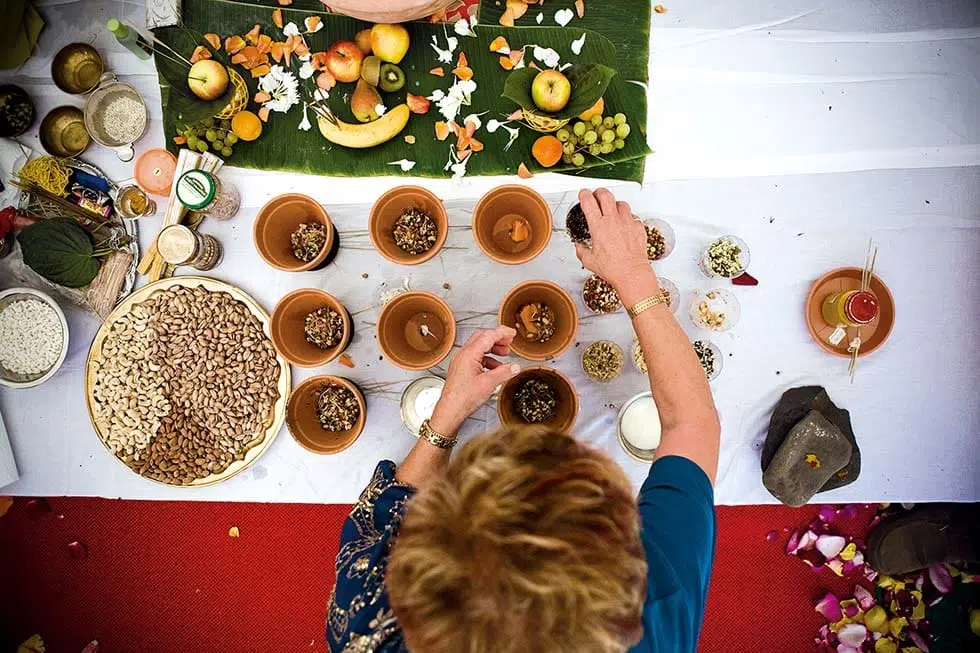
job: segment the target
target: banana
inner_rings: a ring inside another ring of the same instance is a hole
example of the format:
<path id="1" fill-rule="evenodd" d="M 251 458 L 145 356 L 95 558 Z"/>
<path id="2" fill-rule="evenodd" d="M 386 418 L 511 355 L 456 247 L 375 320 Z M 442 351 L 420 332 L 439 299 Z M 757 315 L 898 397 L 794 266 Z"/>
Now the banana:
<path id="1" fill-rule="evenodd" d="M 407 104 L 401 104 L 390 110 L 377 120 L 362 124 L 353 124 L 344 122 L 337 119 L 333 122 L 322 116 L 318 116 L 318 126 L 321 133 L 328 141 L 348 148 L 370 148 L 385 142 L 393 138 L 403 130 L 407 123 L 411 114 Z"/>

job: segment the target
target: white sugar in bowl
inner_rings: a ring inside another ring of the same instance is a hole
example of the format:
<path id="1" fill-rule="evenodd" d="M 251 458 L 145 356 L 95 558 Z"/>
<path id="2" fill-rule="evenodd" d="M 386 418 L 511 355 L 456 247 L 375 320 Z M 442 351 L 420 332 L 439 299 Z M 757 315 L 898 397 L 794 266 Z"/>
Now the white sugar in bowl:
<path id="1" fill-rule="evenodd" d="M 0 291 L 0 384 L 13 388 L 27 388 L 39 385 L 54 375 L 62 365 L 67 355 L 69 343 L 69 329 L 64 313 L 55 300 L 45 293 L 30 288 L 22 287 Z"/>

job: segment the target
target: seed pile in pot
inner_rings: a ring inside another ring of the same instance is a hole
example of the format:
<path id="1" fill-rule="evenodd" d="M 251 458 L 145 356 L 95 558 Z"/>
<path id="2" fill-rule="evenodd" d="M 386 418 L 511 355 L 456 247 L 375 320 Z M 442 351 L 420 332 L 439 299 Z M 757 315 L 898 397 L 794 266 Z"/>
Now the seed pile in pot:
<path id="1" fill-rule="evenodd" d="M 661 259 L 666 253 L 666 239 L 660 230 L 653 226 L 645 225 L 647 240 L 647 254 L 648 260 L 655 261 Z"/>
<path id="2" fill-rule="evenodd" d="M 396 245 L 408 254 L 413 255 L 421 255 L 435 247 L 438 235 L 438 228 L 435 221 L 427 213 L 415 208 L 411 208 L 401 215 L 396 222 L 393 231 L 393 238 Z"/>
<path id="3" fill-rule="evenodd" d="M 326 244 L 327 236 L 327 229 L 325 225 L 318 223 L 301 223 L 295 231 L 290 236 L 291 247 L 295 258 L 304 263 L 308 263 L 316 258 Z"/>
<path id="4" fill-rule="evenodd" d="M 327 384 L 322 387 L 317 398 L 317 415 L 319 423 L 324 430 L 332 432 L 343 432 L 354 428 L 360 417 L 361 411 L 360 406 L 355 395 L 349 388 L 335 384 Z"/>
<path id="5" fill-rule="evenodd" d="M 336 311 L 329 307 L 321 307 L 307 315 L 304 322 L 304 334 L 307 341 L 311 344 L 322 349 L 330 349 L 341 342 L 345 334 L 345 327 L 343 317 Z"/>
<path id="6" fill-rule="evenodd" d="M 552 308 L 543 302 L 533 302 L 520 307 L 516 316 L 516 329 L 523 338 L 531 342 L 546 343 L 554 336 L 557 324 L 557 318 Z"/>
<path id="7" fill-rule="evenodd" d="M 243 459 L 250 448 L 261 443 L 273 418 L 280 368 L 275 351 L 262 326 L 246 305 L 223 292 L 178 287 L 154 294 L 114 322 L 101 346 L 101 358 L 93 359 L 93 414 L 101 436 L 111 451 L 139 475 L 180 486 L 225 470 L 232 462 Z"/>
<path id="8" fill-rule="evenodd" d="M 574 243 L 578 243 L 591 244 L 591 235 L 586 217 L 579 203 L 576 203 L 569 211 L 566 217 L 566 230 L 569 236 Z"/>
<path id="9" fill-rule="evenodd" d="M 583 292 L 583 297 L 588 308 L 594 312 L 601 314 L 614 312 L 620 307 L 621 303 L 616 290 L 606 281 L 596 275 L 593 275 L 585 281 Z"/>
<path id="10" fill-rule="evenodd" d="M 539 423 L 549 421 L 557 412 L 557 393 L 549 383 L 539 379 L 528 379 L 519 386 L 514 395 L 514 408 L 518 416 L 527 423 Z"/>

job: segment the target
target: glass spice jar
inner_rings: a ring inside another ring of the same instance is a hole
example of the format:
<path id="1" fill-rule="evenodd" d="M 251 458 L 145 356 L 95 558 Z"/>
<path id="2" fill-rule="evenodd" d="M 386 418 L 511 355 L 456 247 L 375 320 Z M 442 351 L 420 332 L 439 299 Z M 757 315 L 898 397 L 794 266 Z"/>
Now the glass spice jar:
<path id="1" fill-rule="evenodd" d="M 210 235 L 202 234 L 183 225 L 171 225 L 161 230 L 157 237 L 157 249 L 160 255 L 168 264 L 176 266 L 189 266 L 202 271 L 212 270 L 222 259 L 222 246 L 216 238 Z"/>
<path id="2" fill-rule="evenodd" d="M 194 169 L 184 173 L 178 178 L 176 193 L 177 199 L 188 209 L 218 220 L 227 220 L 237 214 L 241 205 L 241 198 L 238 189 L 230 183 L 222 182 L 213 174 L 199 169 Z"/>

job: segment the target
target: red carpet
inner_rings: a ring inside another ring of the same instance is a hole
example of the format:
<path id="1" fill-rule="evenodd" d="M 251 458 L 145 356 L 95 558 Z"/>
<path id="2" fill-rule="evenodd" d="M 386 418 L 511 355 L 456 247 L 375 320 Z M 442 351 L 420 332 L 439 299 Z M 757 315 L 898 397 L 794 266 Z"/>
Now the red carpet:
<path id="1" fill-rule="evenodd" d="M 58 498 L 38 506 L 20 498 L 0 521 L 0 651 L 10 651 L 34 633 L 41 634 L 49 653 L 79 653 L 90 640 L 98 640 L 101 653 L 325 652 L 324 631 L 325 608 L 333 582 L 333 563 L 346 506 L 328 506 L 177 502 L 145 502 Z M 783 554 L 784 528 L 806 524 L 816 513 L 816 508 L 757 507 L 719 507 L 718 551 L 701 645 L 702 652 L 802 653 L 813 650 L 813 636 L 822 621 L 811 606 L 821 589 L 845 590 L 850 585 L 826 572 L 817 575 L 799 560 Z M 779 542 L 766 542 L 767 532 L 780 530 Z M 240 529 L 238 538 L 228 536 L 231 526 Z"/>

